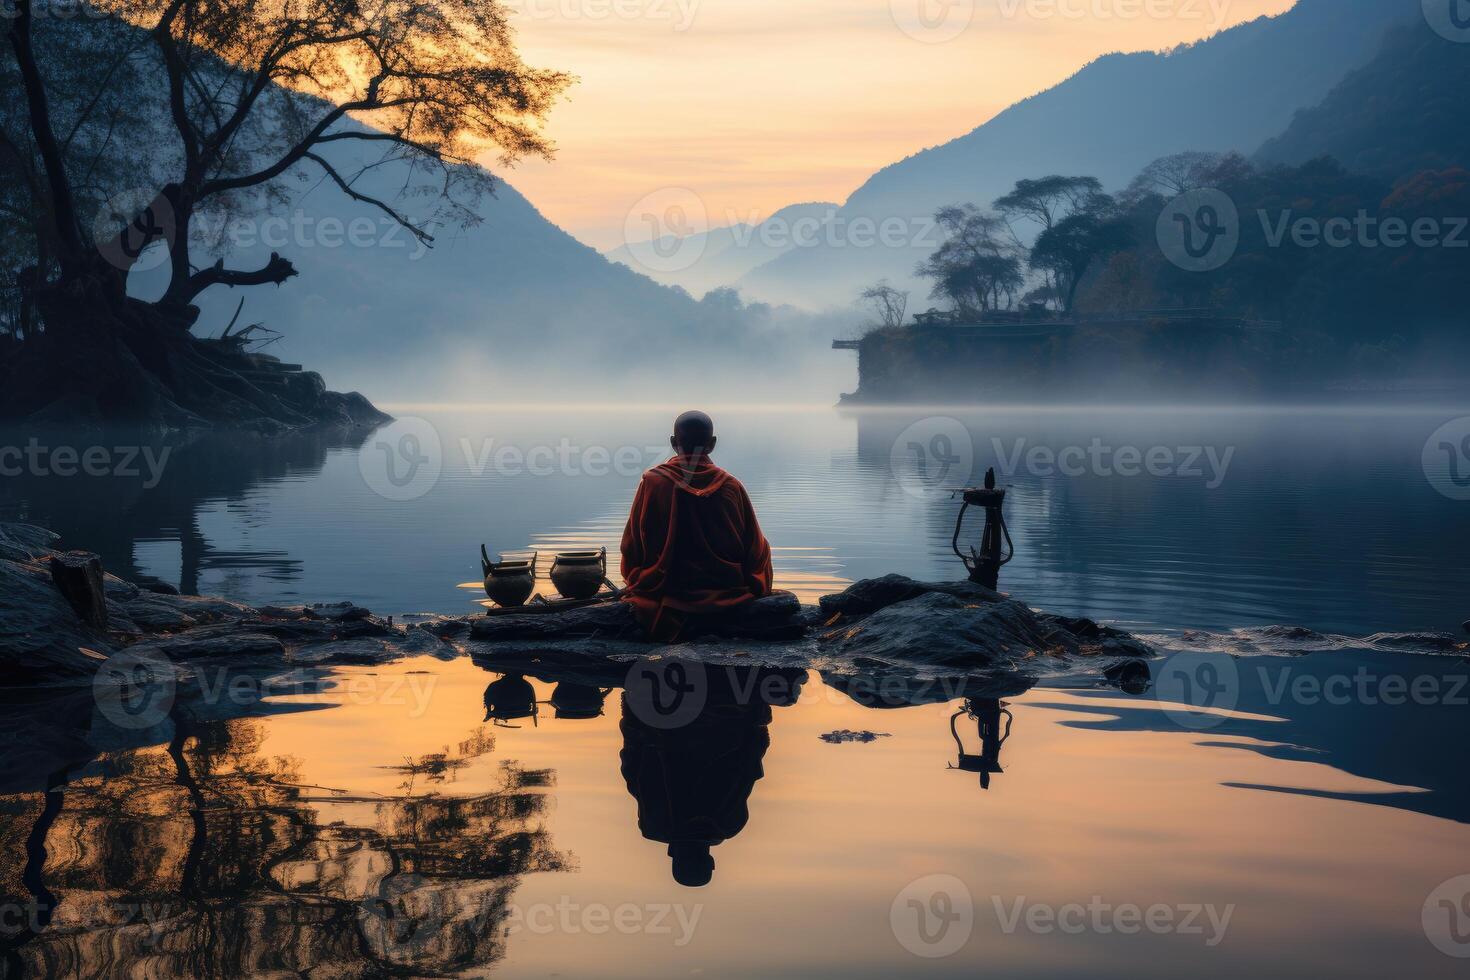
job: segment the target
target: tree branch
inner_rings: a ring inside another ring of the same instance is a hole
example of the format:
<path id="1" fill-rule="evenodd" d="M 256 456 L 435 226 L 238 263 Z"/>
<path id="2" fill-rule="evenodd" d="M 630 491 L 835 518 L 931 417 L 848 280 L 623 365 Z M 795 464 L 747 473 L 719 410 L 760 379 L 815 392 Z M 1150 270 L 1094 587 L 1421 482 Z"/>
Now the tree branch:
<path id="1" fill-rule="evenodd" d="M 25 89 L 31 129 L 45 168 L 50 200 L 65 270 L 72 271 L 81 263 L 83 251 L 74 200 L 51 119 L 45 86 L 36 63 L 32 42 L 32 0 L 15 0 L 15 14 L 8 33 Z"/>
<path id="2" fill-rule="evenodd" d="M 308 152 L 304 157 L 319 165 L 342 191 L 354 200 L 376 207 L 410 232 L 423 244 L 430 245 L 434 239 L 428 231 L 417 226 L 385 202 L 359 192 L 353 188 L 349 182 L 344 179 L 328 161 L 316 154 Z"/>
<path id="3" fill-rule="evenodd" d="M 189 277 L 186 287 L 180 291 L 180 301 L 187 303 L 204 290 L 214 285 L 226 285 L 232 287 L 271 284 L 278 285 L 298 274 L 291 262 L 273 251 L 266 265 L 255 271 L 226 270 L 221 258 L 214 265 Z"/>

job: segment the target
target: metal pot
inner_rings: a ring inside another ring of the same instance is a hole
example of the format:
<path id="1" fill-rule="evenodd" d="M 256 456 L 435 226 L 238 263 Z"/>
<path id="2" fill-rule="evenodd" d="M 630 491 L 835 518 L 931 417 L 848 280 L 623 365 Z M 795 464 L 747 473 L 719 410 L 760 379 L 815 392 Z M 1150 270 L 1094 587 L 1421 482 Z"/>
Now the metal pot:
<path id="1" fill-rule="evenodd" d="M 488 597 L 500 606 L 508 608 L 522 606 L 535 590 L 535 572 L 538 555 L 532 551 L 530 559 L 506 559 L 502 554 L 497 562 L 491 562 L 483 544 L 481 548 L 485 590 Z"/>
<path id="2" fill-rule="evenodd" d="M 556 555 L 549 574 L 560 595 L 569 599 L 587 599 L 596 595 L 601 589 L 606 577 L 606 547 L 595 551 L 567 552 Z"/>
<path id="3" fill-rule="evenodd" d="M 529 718 L 536 719 L 537 709 L 534 687 L 521 674 L 508 674 L 488 684 L 482 697 L 486 713 L 484 721 L 502 724 L 514 720 Z"/>
<path id="4" fill-rule="evenodd" d="M 605 700 L 611 688 L 602 688 L 563 680 L 557 684 L 550 697 L 550 702 L 558 719 L 586 720 L 598 717 L 603 713 Z"/>

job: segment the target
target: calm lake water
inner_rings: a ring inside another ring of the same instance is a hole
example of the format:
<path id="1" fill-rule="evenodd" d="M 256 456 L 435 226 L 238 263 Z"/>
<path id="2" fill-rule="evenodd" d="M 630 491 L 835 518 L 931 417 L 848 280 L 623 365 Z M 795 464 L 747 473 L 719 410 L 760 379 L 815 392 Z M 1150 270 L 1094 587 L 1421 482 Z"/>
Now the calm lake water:
<path id="1" fill-rule="evenodd" d="M 1158 700 L 1093 690 L 1034 689 L 1005 699 L 988 790 L 973 772 L 957 771 L 951 719 L 968 748 L 979 744 L 977 723 L 958 702 L 879 710 L 859 705 L 804 671 L 775 678 L 777 698 L 712 698 L 692 726 L 660 732 L 586 670 L 531 672 L 538 715 L 503 726 L 482 723 L 484 689 L 504 676 L 466 658 L 346 669 L 304 692 L 277 691 L 256 717 L 188 722 L 167 745 L 108 751 L 42 786 L 0 795 L 0 883 L 16 916 L 50 912 L 34 936 L 8 928 L 9 976 L 99 976 L 892 977 L 1463 976 L 1465 941 L 1458 916 L 1470 881 L 1470 800 L 1457 750 L 1468 734 L 1464 706 L 1272 703 L 1276 679 L 1363 672 L 1373 678 L 1465 679 L 1463 661 L 1378 654 L 1254 660 L 1238 706 L 1206 731 L 1184 729 Z M 712 878 L 702 889 L 674 882 L 668 827 L 701 826 L 716 840 Z M 871 741 L 828 742 L 837 732 L 871 733 Z"/>
<path id="2" fill-rule="evenodd" d="M 1006 511 L 1017 555 L 1003 574 L 1003 586 L 1034 605 L 1150 631 L 1290 624 L 1353 634 L 1407 630 L 1455 630 L 1470 614 L 1470 500 L 1450 499 L 1435 484 L 1470 498 L 1470 486 L 1456 487 L 1436 445 L 1426 473 L 1426 443 L 1457 411 L 1097 410 L 932 410 L 851 414 L 810 408 L 718 411 L 718 461 L 745 481 L 774 550 L 778 585 L 811 598 L 860 578 L 894 572 L 923 577 L 959 577 L 950 545 L 958 504 L 944 488 L 979 482 L 991 465 L 1010 488 Z M 594 408 L 445 408 L 390 406 L 400 421 L 360 441 L 309 435 L 268 441 L 216 436 L 137 459 L 137 477 L 57 476 L 47 473 L 0 479 L 0 518 L 44 523 L 78 546 L 101 552 L 109 568 L 151 574 L 184 588 L 254 602 L 353 600 L 383 614 L 471 611 L 478 586 L 480 543 L 493 552 L 529 548 L 551 551 L 606 546 L 614 557 L 640 471 L 664 458 L 671 411 Z M 40 445 L 114 448 L 121 437 L 42 435 Z M 970 515 L 964 541 L 979 542 L 980 518 Z"/>
<path id="3" fill-rule="evenodd" d="M 1204 661 L 1234 676 L 1231 706 L 1184 713 L 1161 685 L 1134 696 L 1081 681 L 879 709 L 852 699 L 816 671 L 725 670 L 692 724 L 673 733 L 652 726 L 623 693 L 626 665 L 518 663 L 495 653 L 257 679 L 256 698 L 131 734 L 100 723 L 88 692 L 48 702 L 4 697 L 8 753 L 0 790 L 0 947 L 8 976 L 974 977 L 1462 976 L 1470 947 L 1470 790 L 1460 749 L 1470 736 L 1470 666 L 1461 650 L 1435 656 L 1382 652 L 1344 640 L 1331 652 Z M 1036 606 L 1113 622 L 1170 643 L 1183 633 L 1291 623 L 1355 637 L 1380 631 L 1455 630 L 1470 613 L 1470 512 L 1433 435 L 1458 413 L 930 411 L 852 415 L 809 409 L 717 412 L 720 460 L 746 482 L 776 553 L 778 584 L 812 597 L 874 574 L 958 577 L 950 542 L 958 507 L 946 491 L 998 469 L 1016 552 L 1001 585 Z M 49 525 L 118 569 L 252 602 L 351 599 L 382 613 L 474 611 L 479 549 L 615 547 L 640 470 L 660 457 L 667 410 L 396 409 L 401 421 L 363 440 L 211 438 L 173 447 L 158 476 L 25 476 L 0 481 L 0 516 Z M 667 843 L 680 826 L 720 839 L 707 886 L 679 885 Z M 486 698 L 528 684 L 526 715 L 501 724 L 486 720 Z"/>

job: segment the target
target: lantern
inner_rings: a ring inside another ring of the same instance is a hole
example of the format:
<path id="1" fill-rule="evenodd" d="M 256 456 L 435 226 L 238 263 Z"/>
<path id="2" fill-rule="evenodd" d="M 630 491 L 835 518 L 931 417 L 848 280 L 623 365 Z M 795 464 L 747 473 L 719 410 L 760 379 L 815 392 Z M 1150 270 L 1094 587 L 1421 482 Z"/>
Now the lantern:
<path id="1" fill-rule="evenodd" d="M 952 716 L 950 724 L 952 734 L 958 749 L 958 760 L 946 768 L 979 774 L 981 788 L 989 789 L 991 775 L 1003 773 L 999 760 L 1001 748 L 1010 735 L 1013 716 L 1006 703 L 997 698 L 970 698 L 965 701 L 964 706 Z M 969 752 L 959 731 L 959 720 L 965 717 L 975 720 L 980 745 L 978 752 Z"/>
<path id="2" fill-rule="evenodd" d="M 1014 548 L 1003 515 L 1003 507 L 1006 490 L 996 488 L 995 472 L 993 468 L 987 471 L 983 488 L 970 488 L 962 491 L 964 503 L 957 519 L 951 548 L 966 566 L 970 580 L 993 590 L 997 589 L 1000 568 L 1014 558 Z M 972 506 L 982 507 L 986 513 L 979 551 L 972 547 L 968 556 L 960 551 L 959 540 L 966 511 Z"/>

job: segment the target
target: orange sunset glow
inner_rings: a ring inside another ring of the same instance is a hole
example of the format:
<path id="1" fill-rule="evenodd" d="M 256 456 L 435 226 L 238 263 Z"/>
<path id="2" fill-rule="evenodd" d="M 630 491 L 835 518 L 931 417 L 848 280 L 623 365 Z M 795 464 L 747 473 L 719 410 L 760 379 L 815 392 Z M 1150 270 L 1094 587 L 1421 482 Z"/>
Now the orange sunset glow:
<path id="1" fill-rule="evenodd" d="M 1089 61 L 1110 52 L 1161 49 L 1201 39 L 1244 21 L 1285 11 L 1293 0 L 1157 0 L 1151 3 L 1112 3 L 1095 0 L 953 0 L 948 9 L 933 0 L 617 0 L 587 3 L 564 0 L 513 0 L 509 6 L 523 56 L 532 65 L 555 65 L 580 79 L 550 118 L 548 130 L 560 148 L 554 162 L 526 161 L 507 177 L 552 220 L 599 249 L 621 246 L 626 211 L 643 196 L 666 187 L 689 187 L 703 198 L 712 227 L 762 217 L 788 204 L 809 201 L 841 202 L 873 172 L 918 150 L 961 136 L 1011 104 L 1064 80 Z M 936 36 L 915 28 L 918 2 L 933 3 Z"/>

